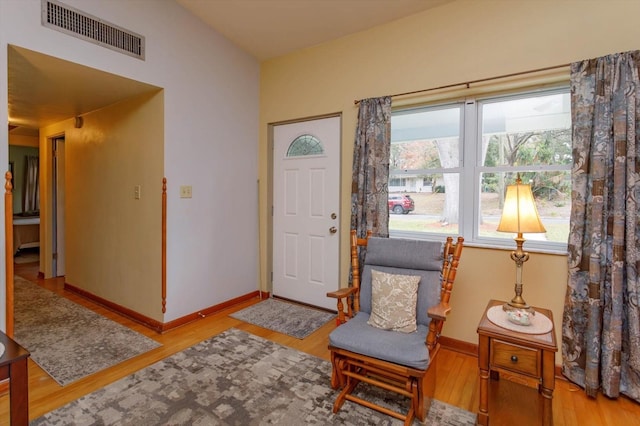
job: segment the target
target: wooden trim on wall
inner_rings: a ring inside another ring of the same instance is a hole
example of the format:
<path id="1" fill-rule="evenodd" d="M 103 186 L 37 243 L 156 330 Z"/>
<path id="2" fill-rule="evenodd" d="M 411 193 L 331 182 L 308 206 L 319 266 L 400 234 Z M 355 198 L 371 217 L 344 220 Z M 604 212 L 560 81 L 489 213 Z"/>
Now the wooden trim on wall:
<path id="1" fill-rule="evenodd" d="M 166 297 L 167 293 L 166 286 L 166 250 L 167 246 L 166 241 L 167 217 L 167 180 L 165 176 L 162 181 L 162 211 L 161 238 L 162 242 L 161 249 L 161 280 L 162 314 L 166 313 Z"/>
<path id="2" fill-rule="evenodd" d="M 5 332 L 8 337 L 13 338 L 14 330 L 14 276 L 13 235 L 13 215 L 12 174 L 8 170 L 5 174 L 5 251 L 6 273 L 6 323 Z"/>
<path id="3" fill-rule="evenodd" d="M 271 293 L 269 292 L 261 291 L 260 290 L 258 295 L 261 300 L 264 300 L 269 298 L 270 296 L 271 298 Z"/>
<path id="4" fill-rule="evenodd" d="M 476 357 L 478 357 L 478 345 L 476 344 L 462 341 L 444 336 L 440 336 L 439 343 L 444 347 L 450 350 Z"/>
<path id="5" fill-rule="evenodd" d="M 64 289 L 76 294 L 95 303 L 145 326 L 160 333 L 162 329 L 162 323 L 151 318 L 147 317 L 132 310 L 110 301 L 93 294 L 87 291 L 65 282 L 64 285 Z"/>
<path id="6" fill-rule="evenodd" d="M 242 302 L 256 298 L 260 296 L 260 292 L 257 290 L 255 291 L 207 308 L 197 312 L 193 313 L 163 324 L 162 332 L 165 332 L 191 322 L 218 312 Z"/>
<path id="7" fill-rule="evenodd" d="M 161 322 L 153 319 L 117 304 L 95 295 L 87 291 L 65 282 L 64 289 L 76 294 L 80 296 L 134 321 L 160 334 L 191 322 L 218 312 L 229 307 L 245 301 L 260 297 L 260 293 L 258 290 L 201 310 L 166 323 Z"/>

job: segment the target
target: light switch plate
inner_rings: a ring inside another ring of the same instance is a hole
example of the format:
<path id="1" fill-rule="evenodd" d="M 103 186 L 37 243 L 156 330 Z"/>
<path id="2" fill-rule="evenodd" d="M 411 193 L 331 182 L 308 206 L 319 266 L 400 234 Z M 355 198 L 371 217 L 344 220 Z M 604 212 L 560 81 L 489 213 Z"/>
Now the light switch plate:
<path id="1" fill-rule="evenodd" d="M 190 185 L 182 185 L 184 186 L 180 186 L 180 198 L 192 198 L 192 186 Z"/>

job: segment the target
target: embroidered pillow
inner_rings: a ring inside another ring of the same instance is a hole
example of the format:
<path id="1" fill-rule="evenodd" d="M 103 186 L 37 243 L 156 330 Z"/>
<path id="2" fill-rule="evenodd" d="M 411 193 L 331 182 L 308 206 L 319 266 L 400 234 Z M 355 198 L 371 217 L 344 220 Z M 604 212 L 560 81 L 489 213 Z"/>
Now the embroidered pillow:
<path id="1" fill-rule="evenodd" d="M 417 329 L 416 322 L 416 315 L 417 293 L 420 276 L 400 275 L 387 273 L 375 270 L 372 270 L 372 307 L 368 324 L 381 329 L 397 331 L 408 333 L 415 331 Z"/>

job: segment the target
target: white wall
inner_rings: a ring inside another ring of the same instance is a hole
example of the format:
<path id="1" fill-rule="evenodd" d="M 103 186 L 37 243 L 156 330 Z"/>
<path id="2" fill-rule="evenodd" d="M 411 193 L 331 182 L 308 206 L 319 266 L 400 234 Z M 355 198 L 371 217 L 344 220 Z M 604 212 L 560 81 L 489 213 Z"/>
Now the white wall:
<path id="1" fill-rule="evenodd" d="M 164 141 L 165 175 L 168 182 L 167 265 L 167 312 L 163 320 L 167 322 L 257 289 L 257 164 L 259 63 L 202 23 L 173 1 L 132 1 L 66 0 L 66 4 L 144 36 L 146 40 L 146 59 L 142 61 L 43 27 L 40 23 L 41 0 L 1 0 L 0 5 L 0 116 L 7 116 L 7 44 L 15 45 L 164 88 Z M 0 329 L 5 327 L 5 265 L 0 265 Z M 0 133 L 0 164 L 7 164 L 7 134 Z M 179 199 L 179 185 L 193 185 L 193 199 Z M 4 239 L 4 230 L 0 228 L 0 238 Z"/>

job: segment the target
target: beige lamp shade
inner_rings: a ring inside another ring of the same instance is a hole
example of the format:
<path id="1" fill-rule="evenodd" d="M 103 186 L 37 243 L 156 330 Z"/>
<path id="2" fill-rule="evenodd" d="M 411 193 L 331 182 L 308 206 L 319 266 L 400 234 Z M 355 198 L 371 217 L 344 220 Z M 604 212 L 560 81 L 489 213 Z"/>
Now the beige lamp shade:
<path id="1" fill-rule="evenodd" d="M 531 189 L 530 185 L 522 183 L 519 176 L 515 184 L 508 185 L 501 219 L 497 229 L 500 232 L 525 233 L 545 233 L 546 230 L 540 220 Z"/>

